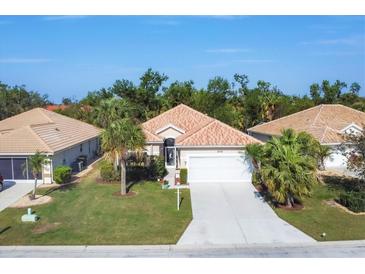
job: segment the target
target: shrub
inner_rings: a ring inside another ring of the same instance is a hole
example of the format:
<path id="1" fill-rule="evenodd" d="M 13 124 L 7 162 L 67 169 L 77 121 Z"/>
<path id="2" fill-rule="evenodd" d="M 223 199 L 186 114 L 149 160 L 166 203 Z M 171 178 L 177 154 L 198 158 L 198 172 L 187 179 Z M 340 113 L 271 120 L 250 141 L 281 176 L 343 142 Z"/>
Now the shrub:
<path id="1" fill-rule="evenodd" d="M 71 167 L 67 166 L 57 166 L 54 171 L 53 178 L 56 183 L 61 184 L 69 182 L 71 179 L 71 175 L 72 171 Z"/>
<path id="2" fill-rule="evenodd" d="M 348 192 L 346 193 L 342 193 L 336 201 L 350 210 L 354 212 L 365 212 L 365 192 Z"/>
<path id="3" fill-rule="evenodd" d="M 352 177 L 336 176 L 322 176 L 323 182 L 328 185 L 332 188 L 340 190 L 343 190 L 347 192 L 354 192 L 352 191 L 358 192 L 365 191 L 365 181 L 357 178 Z"/>
<path id="4" fill-rule="evenodd" d="M 186 168 L 182 168 L 181 170 L 180 168 L 180 183 L 182 184 L 186 184 L 187 182 L 187 173 L 188 175 L 187 171 L 188 172 Z"/>
<path id="5" fill-rule="evenodd" d="M 119 172 L 114 170 L 114 165 L 106 161 L 102 163 L 100 169 L 100 175 L 103 181 L 107 182 L 118 181 L 120 180 L 120 176 Z"/>
<path id="6" fill-rule="evenodd" d="M 128 168 L 127 166 L 126 178 L 127 182 L 136 182 L 146 180 L 150 179 L 149 178 L 149 172 L 148 168 L 141 166 L 129 166 Z"/>
<path id="7" fill-rule="evenodd" d="M 165 177 L 167 175 L 167 171 L 165 167 L 165 162 L 163 157 L 152 157 L 151 160 L 149 168 L 149 177 L 152 179 L 156 179 Z"/>

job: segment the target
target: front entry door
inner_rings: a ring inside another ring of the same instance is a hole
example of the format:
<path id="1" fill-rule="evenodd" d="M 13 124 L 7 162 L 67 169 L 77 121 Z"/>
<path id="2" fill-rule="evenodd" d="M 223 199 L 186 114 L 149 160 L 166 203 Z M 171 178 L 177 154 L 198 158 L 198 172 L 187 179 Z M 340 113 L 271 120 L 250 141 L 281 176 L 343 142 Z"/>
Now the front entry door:
<path id="1" fill-rule="evenodd" d="M 176 166 L 176 147 L 165 147 L 165 163 L 166 167 L 171 167 L 175 168 Z"/>

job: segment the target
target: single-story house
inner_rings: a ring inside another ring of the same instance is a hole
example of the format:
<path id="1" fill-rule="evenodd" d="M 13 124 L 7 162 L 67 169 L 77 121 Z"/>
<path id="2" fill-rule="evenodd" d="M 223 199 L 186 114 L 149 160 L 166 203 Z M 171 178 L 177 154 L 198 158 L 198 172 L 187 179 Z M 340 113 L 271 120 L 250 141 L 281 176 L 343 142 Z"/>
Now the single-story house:
<path id="1" fill-rule="evenodd" d="M 251 161 L 247 159 L 244 151 L 244 147 L 249 144 L 262 142 L 228 125 L 191 108 L 183 104 L 177 106 L 149 120 L 142 124 L 142 128 L 146 138 L 146 150 L 148 155 L 163 156 L 165 160 L 165 165 L 170 173 L 175 174 L 176 170 L 183 168 L 188 168 L 188 182 L 208 182 L 250 181 L 252 170 Z"/>
<path id="2" fill-rule="evenodd" d="M 330 146 L 332 150 L 331 156 L 325 160 L 325 169 L 342 170 L 346 170 L 347 166 L 347 160 L 339 146 L 344 142 L 344 136 L 347 134 L 360 132 L 365 122 L 365 113 L 339 104 L 323 104 L 265 123 L 260 124 L 248 129 L 248 134 L 264 142 L 268 140 L 273 136 L 279 136 L 283 129 L 291 128 L 298 132 L 304 131 L 310 134 L 315 138 L 323 145 Z"/>
<path id="3" fill-rule="evenodd" d="M 49 164 L 45 165 L 40 179 L 45 183 L 53 183 L 53 171 L 57 166 L 64 165 L 70 166 L 77 169 L 80 163 L 75 161 L 81 156 L 89 162 L 95 158 L 99 150 L 100 144 L 99 136 L 100 134 L 100 129 L 88 124 L 42 108 L 35 108 L 33 109 L 0 121 L 0 172 L 5 180 L 19 182 L 33 182 L 32 178 L 31 171 L 28 165 L 28 157 L 36 153 L 37 151 L 47 155 L 50 159 Z"/>

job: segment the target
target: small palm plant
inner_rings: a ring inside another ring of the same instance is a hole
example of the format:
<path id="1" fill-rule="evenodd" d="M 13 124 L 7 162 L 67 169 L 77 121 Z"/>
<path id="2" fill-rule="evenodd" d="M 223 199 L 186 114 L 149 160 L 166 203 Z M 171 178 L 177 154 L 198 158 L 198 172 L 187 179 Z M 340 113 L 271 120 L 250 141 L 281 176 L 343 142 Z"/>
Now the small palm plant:
<path id="1" fill-rule="evenodd" d="M 34 186 L 32 194 L 30 197 L 32 198 L 30 199 L 35 199 L 36 195 L 37 181 L 39 176 L 42 172 L 43 165 L 47 164 L 49 161 L 48 157 L 45 155 L 37 151 L 35 154 L 28 157 L 28 167 L 30 170 L 34 179 Z"/>
<path id="2" fill-rule="evenodd" d="M 260 166 L 262 158 L 264 154 L 263 147 L 263 145 L 257 144 L 248 144 L 245 149 L 248 156 L 251 158 L 252 162 L 253 165 L 256 170 L 260 170 Z"/>
<path id="3" fill-rule="evenodd" d="M 115 171 L 119 166 L 121 177 L 121 195 L 125 195 L 127 193 L 126 180 L 126 160 L 129 150 L 133 150 L 140 149 L 144 147 L 145 141 L 144 135 L 140 127 L 136 125 L 132 120 L 128 118 L 124 118 L 114 122 L 109 125 L 103 132 L 101 136 L 102 142 L 102 147 L 106 154 L 106 158 L 112 161 L 114 164 Z"/>
<path id="4" fill-rule="evenodd" d="M 325 170 L 325 165 L 324 163 L 325 159 L 330 157 L 332 152 L 330 147 L 328 146 L 320 145 L 318 148 L 318 152 L 317 152 L 319 164 L 319 169 L 321 170 Z"/>

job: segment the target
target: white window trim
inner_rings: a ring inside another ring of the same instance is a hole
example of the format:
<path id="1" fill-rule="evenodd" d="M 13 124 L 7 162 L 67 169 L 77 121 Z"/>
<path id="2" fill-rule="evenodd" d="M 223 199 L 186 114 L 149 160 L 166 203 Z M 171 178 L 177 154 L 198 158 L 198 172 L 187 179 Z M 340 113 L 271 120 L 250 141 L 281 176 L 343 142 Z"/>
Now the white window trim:
<path id="1" fill-rule="evenodd" d="M 184 130 L 179 128 L 172 124 L 169 124 L 165 126 L 155 131 L 157 132 L 154 133 L 158 134 L 170 128 L 171 128 L 181 133 L 182 134 L 186 133 L 185 132 Z"/>

